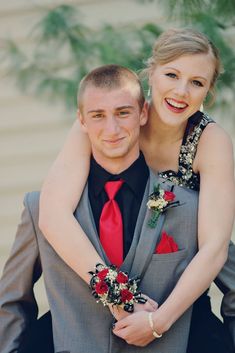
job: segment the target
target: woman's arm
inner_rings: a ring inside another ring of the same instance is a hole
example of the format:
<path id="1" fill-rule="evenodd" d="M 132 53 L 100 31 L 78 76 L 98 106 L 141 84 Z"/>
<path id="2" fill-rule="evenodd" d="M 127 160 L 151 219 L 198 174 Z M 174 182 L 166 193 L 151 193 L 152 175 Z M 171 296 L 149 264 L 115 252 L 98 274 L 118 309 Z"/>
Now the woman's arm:
<path id="1" fill-rule="evenodd" d="M 79 121 L 76 121 L 73 126 L 68 136 L 64 146 L 51 168 L 47 177 L 43 185 L 40 200 L 40 205 L 39 226 L 45 236 L 56 251 L 71 268 L 80 275 L 80 277 L 88 283 L 90 279 L 89 270 L 93 270 L 96 263 L 102 263 L 101 259 L 73 215 L 82 193 L 89 174 L 91 148 L 87 135 L 81 131 Z"/>
<path id="2" fill-rule="evenodd" d="M 82 193 L 88 176 L 90 165 L 90 155 L 91 151 L 90 144 L 86 134 L 80 128 L 80 122 L 75 122 L 68 136 L 64 146 L 51 168 L 47 177 L 43 185 L 40 200 L 40 205 L 39 226 L 44 235 L 55 250 L 68 265 L 85 281 L 89 284 L 90 278 L 88 271 L 93 270 L 96 263 L 104 263 L 100 257 L 73 215 Z M 148 300 L 145 305 L 135 303 L 135 311 L 139 311 L 143 310 L 150 311 L 154 311 L 157 307 L 157 303 L 150 298 L 145 296 Z M 121 309 L 110 306 L 110 310 L 117 320 L 124 317 L 129 314 Z"/>
<path id="3" fill-rule="evenodd" d="M 186 269 L 172 292 L 166 300 L 153 315 L 154 328 L 158 333 L 162 333 L 169 329 L 172 325 L 193 303 L 209 286 L 222 267 L 226 260 L 227 256 L 228 243 L 231 235 L 234 218 L 235 204 L 234 169 L 232 144 L 229 137 L 221 128 L 214 124 L 207 127 L 202 135 L 198 148 L 197 158 L 195 161 L 195 169 L 199 171 L 201 179 L 200 186 L 198 230 L 198 234 L 199 250 Z M 118 336 L 128 341 L 128 343 L 139 345 L 145 345 L 154 339 L 149 327 L 146 313 L 137 313 L 117 323 L 114 332 Z M 140 330 L 139 323 L 143 326 L 144 321 L 147 325 L 145 330 Z"/>

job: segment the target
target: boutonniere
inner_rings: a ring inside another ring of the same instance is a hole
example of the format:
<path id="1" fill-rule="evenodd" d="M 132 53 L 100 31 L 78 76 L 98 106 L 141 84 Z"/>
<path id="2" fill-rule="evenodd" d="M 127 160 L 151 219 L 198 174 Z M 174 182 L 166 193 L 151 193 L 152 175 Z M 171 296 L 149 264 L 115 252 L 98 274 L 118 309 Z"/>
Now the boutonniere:
<path id="1" fill-rule="evenodd" d="M 174 201 L 175 199 L 175 195 L 173 192 L 173 186 L 171 190 L 172 191 L 167 191 L 161 188 L 159 183 L 158 184 L 154 186 L 154 190 L 152 194 L 150 194 L 147 204 L 148 209 L 151 210 L 151 216 L 148 222 L 148 226 L 152 228 L 155 228 L 160 214 L 167 210 L 169 208 L 179 205 L 179 201 Z"/>

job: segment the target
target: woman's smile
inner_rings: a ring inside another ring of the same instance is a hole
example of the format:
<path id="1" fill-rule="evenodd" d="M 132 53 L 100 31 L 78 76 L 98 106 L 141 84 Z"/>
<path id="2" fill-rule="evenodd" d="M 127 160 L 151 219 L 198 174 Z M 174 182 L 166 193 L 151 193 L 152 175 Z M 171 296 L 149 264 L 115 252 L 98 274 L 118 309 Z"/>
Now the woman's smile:
<path id="1" fill-rule="evenodd" d="M 187 109 L 188 105 L 186 102 L 181 101 L 171 98 L 165 98 L 164 101 L 166 105 L 166 107 L 170 110 L 175 113 L 181 113 L 185 111 Z"/>

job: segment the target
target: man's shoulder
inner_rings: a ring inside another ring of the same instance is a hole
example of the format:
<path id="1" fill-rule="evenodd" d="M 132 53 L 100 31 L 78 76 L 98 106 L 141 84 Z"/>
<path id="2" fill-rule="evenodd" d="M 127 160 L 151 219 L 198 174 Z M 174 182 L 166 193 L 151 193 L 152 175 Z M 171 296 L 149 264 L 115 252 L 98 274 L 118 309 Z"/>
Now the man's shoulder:
<path id="1" fill-rule="evenodd" d="M 24 205 L 29 209 L 31 213 L 38 213 L 39 209 L 40 192 L 38 191 L 31 191 L 26 193 L 24 199 Z"/>

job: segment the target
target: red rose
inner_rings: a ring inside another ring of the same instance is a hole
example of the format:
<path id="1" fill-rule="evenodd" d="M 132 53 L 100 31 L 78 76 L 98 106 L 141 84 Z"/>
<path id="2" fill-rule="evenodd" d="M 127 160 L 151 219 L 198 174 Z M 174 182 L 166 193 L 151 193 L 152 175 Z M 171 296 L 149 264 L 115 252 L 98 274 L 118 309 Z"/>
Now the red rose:
<path id="1" fill-rule="evenodd" d="M 169 202 L 170 201 L 174 201 L 175 198 L 175 194 L 172 192 L 168 191 L 164 191 L 164 200 Z"/>
<path id="2" fill-rule="evenodd" d="M 97 275 L 97 276 L 100 280 L 104 280 L 106 277 L 109 271 L 109 269 L 108 268 L 101 270 Z"/>
<path id="3" fill-rule="evenodd" d="M 108 285 L 103 281 L 98 282 L 95 286 L 95 290 L 97 294 L 102 295 L 108 292 Z"/>
<path id="4" fill-rule="evenodd" d="M 162 254 L 170 253 L 178 251 L 178 246 L 176 242 L 174 241 L 173 237 L 169 235 L 164 231 L 163 230 L 161 239 L 158 245 L 157 245 L 155 253 Z"/>
<path id="5" fill-rule="evenodd" d="M 124 303 L 129 301 L 133 298 L 133 294 L 127 289 L 123 289 L 123 291 L 122 289 L 120 293 L 121 295 L 121 299 L 123 303 L 124 301 Z"/>
<path id="6" fill-rule="evenodd" d="M 128 277 L 125 273 L 121 272 L 119 272 L 116 278 L 116 281 L 119 283 L 127 283 L 128 281 Z"/>

